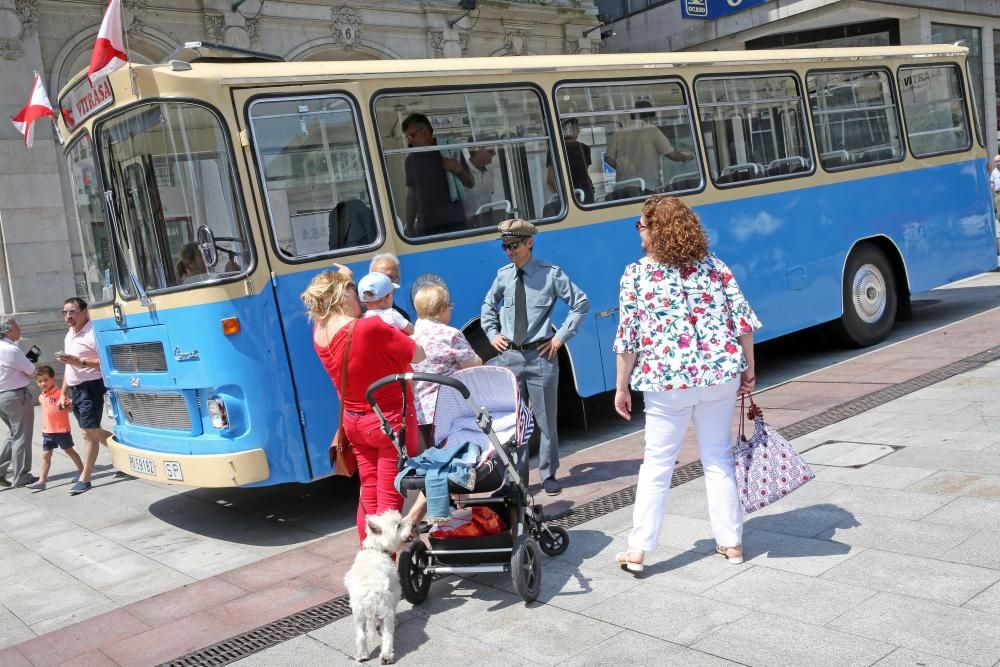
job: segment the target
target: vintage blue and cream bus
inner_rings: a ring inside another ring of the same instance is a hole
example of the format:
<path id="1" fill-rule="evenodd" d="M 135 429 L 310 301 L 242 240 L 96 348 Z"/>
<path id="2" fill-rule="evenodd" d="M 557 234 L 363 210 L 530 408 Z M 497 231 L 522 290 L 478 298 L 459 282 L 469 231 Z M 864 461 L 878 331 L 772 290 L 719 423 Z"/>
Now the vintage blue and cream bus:
<path id="1" fill-rule="evenodd" d="M 315 354 L 299 294 L 316 273 L 342 262 L 363 275 L 373 254 L 392 252 L 401 258 L 403 287 L 396 298 L 410 313 L 413 283 L 436 276 L 448 284 L 455 307 L 452 322 L 482 346 L 477 314 L 496 269 L 505 262 L 495 223 L 517 215 L 539 226 L 535 252 L 562 267 L 590 295 L 591 311 L 562 358 L 567 395 L 591 396 L 613 388 L 618 279 L 624 265 L 642 254 L 634 227 L 642 200 L 652 192 L 682 196 L 702 217 L 715 251 L 728 262 L 764 323 L 763 340 L 826 322 L 857 346 L 881 341 L 915 293 L 996 267 L 994 217 L 984 164 L 985 150 L 965 68 L 966 48 L 947 46 L 353 62 L 283 62 L 191 44 L 162 64 L 120 70 L 94 89 L 82 74 L 61 93 L 60 108 L 86 264 L 87 290 L 116 421 L 111 449 L 115 466 L 146 479 L 196 486 L 258 485 L 310 481 L 330 474 L 327 449 L 336 428 L 337 397 Z M 432 193 L 426 178 L 446 157 L 474 178 L 473 186 L 452 174 Z M 422 116 L 431 127 L 433 144 L 410 143 L 404 129 Z"/>

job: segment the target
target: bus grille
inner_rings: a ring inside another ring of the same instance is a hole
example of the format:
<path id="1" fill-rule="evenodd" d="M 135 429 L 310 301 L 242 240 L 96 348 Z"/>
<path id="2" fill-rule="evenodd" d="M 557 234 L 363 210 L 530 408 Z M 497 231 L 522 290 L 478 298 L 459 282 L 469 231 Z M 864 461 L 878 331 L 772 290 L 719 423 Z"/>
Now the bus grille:
<path id="1" fill-rule="evenodd" d="M 192 427 L 191 419 L 184 397 L 179 394 L 165 394 L 118 392 L 117 397 L 120 408 L 128 423 L 142 426 L 174 430 L 191 431 Z"/>
<path id="2" fill-rule="evenodd" d="M 168 369 L 163 346 L 161 342 L 113 345 L 109 349 L 114 371 L 131 373 L 138 372 L 164 372 Z"/>

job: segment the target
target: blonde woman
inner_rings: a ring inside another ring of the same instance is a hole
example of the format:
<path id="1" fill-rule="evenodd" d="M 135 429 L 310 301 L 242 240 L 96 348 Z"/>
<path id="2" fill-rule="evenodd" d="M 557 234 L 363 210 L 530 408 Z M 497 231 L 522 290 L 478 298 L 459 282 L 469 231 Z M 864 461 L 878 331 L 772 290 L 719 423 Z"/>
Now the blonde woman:
<path id="1" fill-rule="evenodd" d="M 419 289 L 413 299 L 418 317 L 412 338 L 425 350 L 426 359 L 415 366 L 417 372 L 450 375 L 460 369 L 481 365 L 482 361 L 459 330 L 449 325 L 453 308 L 448 290 L 441 285 L 429 284 Z M 417 382 L 415 388 L 418 400 L 416 405 L 418 422 L 422 427 L 433 423 L 435 402 L 440 384 Z M 429 429 L 423 428 L 425 443 L 429 445 Z"/>
<path id="2" fill-rule="evenodd" d="M 425 359 L 424 351 L 412 339 L 379 318 L 360 319 L 361 307 L 356 286 L 348 270 L 341 268 L 340 272 L 324 272 L 315 276 L 301 296 L 310 320 L 314 323 L 313 341 L 318 357 L 331 378 L 344 405 L 344 431 L 356 454 L 361 487 L 357 521 L 358 534 L 363 543 L 366 535 L 365 518 L 368 514 L 379 514 L 390 509 L 402 510 L 404 499 L 393 486 L 397 468 L 397 454 L 391 442 L 380 429 L 380 424 L 365 396 L 368 387 L 375 381 L 389 374 L 412 372 L 412 365 Z M 397 430 L 401 426 L 403 401 L 397 384 L 380 388 L 375 395 L 381 410 Z M 406 449 L 411 456 L 417 452 L 417 429 L 412 394 L 408 394 Z M 347 363 L 346 393 L 340 382 L 348 334 L 351 340 Z M 413 508 L 419 514 L 423 503 L 419 503 Z"/>
<path id="3" fill-rule="evenodd" d="M 741 563 L 743 519 L 735 475 L 731 427 L 737 393 L 750 393 L 754 387 L 753 331 L 761 326 L 724 261 L 709 252 L 707 237 L 695 213 L 676 197 L 652 196 L 645 202 L 637 227 L 645 256 L 626 268 L 620 283 L 620 323 L 614 346 L 617 356 L 616 411 L 626 419 L 631 419 L 631 389 L 644 393 L 646 423 L 644 460 L 640 468 L 628 549 L 616 555 L 621 568 L 634 573 L 643 571 L 645 554 L 656 549 L 675 462 L 690 421 L 694 420 L 705 478 L 710 518 L 718 553 L 733 563 Z"/>

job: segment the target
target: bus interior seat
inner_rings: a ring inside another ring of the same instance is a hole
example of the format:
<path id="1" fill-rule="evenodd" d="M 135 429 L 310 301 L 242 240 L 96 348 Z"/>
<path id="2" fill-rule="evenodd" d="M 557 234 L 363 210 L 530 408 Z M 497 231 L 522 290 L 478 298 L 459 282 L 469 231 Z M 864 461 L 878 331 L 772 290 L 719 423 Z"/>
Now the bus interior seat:
<path id="1" fill-rule="evenodd" d="M 768 176 L 772 176 L 789 174 L 801 172 L 808 170 L 808 164 L 806 158 L 799 156 L 790 156 L 790 157 L 775 159 L 768 164 L 766 172 Z"/>
<path id="2" fill-rule="evenodd" d="M 895 146 L 880 146 L 867 149 L 855 158 L 855 161 L 859 163 L 868 163 L 885 161 L 894 159 L 898 157 L 898 152 Z"/>
<path id="3" fill-rule="evenodd" d="M 329 248 L 332 250 L 369 245 L 375 241 L 378 236 L 373 211 L 363 200 L 356 198 L 339 201 L 329 215 L 328 226 Z"/>
<path id="4" fill-rule="evenodd" d="M 847 151 L 842 149 L 832 151 L 820 154 L 820 161 L 826 169 L 843 167 L 851 163 L 851 158 Z"/>
<path id="5" fill-rule="evenodd" d="M 716 181 L 721 184 L 732 183 L 760 178 L 763 174 L 763 170 L 762 166 L 756 163 L 737 163 L 724 168 Z"/>
<path id="6" fill-rule="evenodd" d="M 669 192 L 696 189 L 700 184 L 700 176 L 699 172 L 688 172 L 676 175 L 671 178 L 665 190 Z"/>

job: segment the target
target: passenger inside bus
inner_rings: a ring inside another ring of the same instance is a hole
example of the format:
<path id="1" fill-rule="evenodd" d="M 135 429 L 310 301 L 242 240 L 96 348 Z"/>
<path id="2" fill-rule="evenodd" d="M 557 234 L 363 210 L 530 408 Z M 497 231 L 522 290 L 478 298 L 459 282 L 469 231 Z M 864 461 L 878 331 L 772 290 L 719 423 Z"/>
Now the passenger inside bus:
<path id="1" fill-rule="evenodd" d="M 474 179 L 467 167 L 450 151 L 422 151 L 409 154 L 405 160 L 405 182 L 407 189 L 406 204 L 405 233 L 409 236 L 422 236 L 466 229 L 468 224 L 463 204 L 466 189 L 474 187 Z M 420 148 L 437 145 L 431 124 L 427 117 L 420 113 L 412 113 L 402 122 L 402 131 L 410 148 Z"/>
<path id="2" fill-rule="evenodd" d="M 579 121 L 575 118 L 570 118 L 562 121 L 562 129 L 567 160 L 575 199 L 582 204 L 592 204 L 594 200 L 594 187 L 589 172 L 592 163 L 591 152 L 591 147 L 587 144 L 578 140 L 580 133 Z M 556 190 L 555 174 L 552 167 L 551 154 L 547 162 L 546 182 L 552 190 Z"/>
<path id="3" fill-rule="evenodd" d="M 632 121 L 629 125 L 614 132 L 608 144 L 605 160 L 616 172 L 615 191 L 607 199 L 618 199 L 656 193 L 662 189 L 661 156 L 679 162 L 687 162 L 694 159 L 693 155 L 676 150 L 660 129 L 652 123 L 656 116 L 655 111 L 638 111 L 631 114 Z M 649 100 L 640 100 L 635 103 L 635 109 L 647 109 L 653 107 Z"/>
<path id="4" fill-rule="evenodd" d="M 330 250 L 365 246 L 375 242 L 377 235 L 377 231 L 374 216 L 370 207 L 363 200 L 356 198 L 339 201 L 330 213 L 328 221 L 329 245 Z"/>
<path id="5" fill-rule="evenodd" d="M 465 193 L 463 206 L 471 228 L 494 226 L 503 220 L 509 218 L 511 205 L 505 194 L 502 179 L 498 166 L 494 161 L 497 153 L 494 147 L 481 147 L 470 150 L 463 151 L 463 159 L 474 180 L 473 186 Z"/>
<path id="6" fill-rule="evenodd" d="M 182 246 L 179 259 L 176 265 L 176 269 L 178 284 L 188 284 L 204 280 L 208 271 L 198 242 L 190 242 Z"/>

